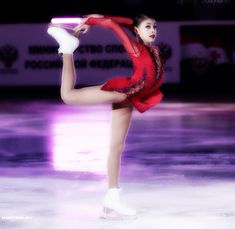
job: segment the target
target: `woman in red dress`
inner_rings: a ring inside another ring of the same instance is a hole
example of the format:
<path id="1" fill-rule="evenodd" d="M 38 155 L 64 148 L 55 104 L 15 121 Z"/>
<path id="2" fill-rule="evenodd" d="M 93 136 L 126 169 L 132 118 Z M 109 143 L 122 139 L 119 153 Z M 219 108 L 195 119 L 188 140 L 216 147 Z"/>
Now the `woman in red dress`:
<path id="1" fill-rule="evenodd" d="M 119 175 L 121 154 L 125 143 L 125 139 L 129 128 L 133 107 L 142 113 L 159 103 L 164 95 L 158 90 L 163 80 L 163 65 L 158 48 L 152 45 L 157 35 L 156 21 L 152 18 L 145 15 L 141 15 L 132 20 L 132 19 L 114 16 L 106 16 L 95 14 L 91 14 L 83 18 L 81 23 L 73 28 L 73 32 L 78 35 L 83 31 L 87 32 L 91 26 L 101 26 L 112 30 L 119 38 L 133 64 L 133 72 L 130 76 L 124 77 L 117 77 L 109 80 L 102 85 L 86 87 L 79 89 L 74 88 L 76 77 L 73 55 L 79 44 L 78 36 L 74 36 L 65 29 L 55 26 L 49 26 L 48 33 L 56 40 L 59 45 L 58 51 L 62 56 L 63 61 L 61 91 L 61 98 L 67 104 L 77 104 L 75 105 L 108 103 L 112 104 L 111 136 L 110 149 L 107 162 L 108 184 L 108 189 L 104 199 L 104 216 L 106 217 L 113 211 L 122 215 L 136 215 L 136 211 L 128 207 L 121 202 L 119 198 L 119 192 L 120 192 L 118 179 Z M 122 27 L 126 27 L 132 30 L 136 37 L 129 35 Z"/>

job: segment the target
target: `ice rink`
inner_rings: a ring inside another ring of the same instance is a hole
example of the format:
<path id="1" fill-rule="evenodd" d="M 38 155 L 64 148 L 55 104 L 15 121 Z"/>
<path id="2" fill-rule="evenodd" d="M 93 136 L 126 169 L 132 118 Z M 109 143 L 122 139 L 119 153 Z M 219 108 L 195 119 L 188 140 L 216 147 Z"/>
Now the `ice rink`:
<path id="1" fill-rule="evenodd" d="M 137 209 L 137 217 L 111 220 L 100 219 L 104 194 L 107 188 L 106 179 L 106 158 L 109 140 L 110 107 L 105 105 L 80 107 L 64 105 L 59 101 L 1 101 L 0 122 L 0 229 L 6 229 L 74 229 L 104 229 L 114 228 L 127 229 L 235 229 L 235 105 L 231 103 L 164 101 L 155 108 L 143 114 L 134 111 L 133 117 L 122 158 L 122 164 L 120 177 L 121 197 L 125 203 Z"/>

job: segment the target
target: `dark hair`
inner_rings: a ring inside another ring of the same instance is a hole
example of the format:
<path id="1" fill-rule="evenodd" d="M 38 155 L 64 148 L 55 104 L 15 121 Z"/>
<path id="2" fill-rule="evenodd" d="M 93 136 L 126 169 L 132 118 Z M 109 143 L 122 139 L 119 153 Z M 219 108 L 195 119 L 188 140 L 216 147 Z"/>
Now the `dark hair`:
<path id="1" fill-rule="evenodd" d="M 133 19 L 133 25 L 131 26 L 136 27 L 134 26 L 138 27 L 144 20 L 149 19 L 153 19 L 153 18 L 144 14 L 139 14 L 141 15 L 136 15 Z"/>

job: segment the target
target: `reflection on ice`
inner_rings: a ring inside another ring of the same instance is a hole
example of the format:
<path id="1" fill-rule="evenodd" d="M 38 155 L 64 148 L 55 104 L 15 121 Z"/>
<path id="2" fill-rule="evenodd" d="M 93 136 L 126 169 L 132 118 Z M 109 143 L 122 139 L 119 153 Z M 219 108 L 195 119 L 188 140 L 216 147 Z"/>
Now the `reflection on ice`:
<path id="1" fill-rule="evenodd" d="M 52 160 L 53 165 L 56 170 L 71 171 L 89 172 L 96 173 L 105 173 L 106 167 L 106 159 L 108 151 L 109 141 L 109 123 L 106 121 L 99 121 L 79 120 L 79 116 L 75 123 L 75 120 L 71 122 L 67 121 L 60 117 L 58 122 L 56 118 L 52 126 L 52 135 L 51 150 L 53 155 Z"/>

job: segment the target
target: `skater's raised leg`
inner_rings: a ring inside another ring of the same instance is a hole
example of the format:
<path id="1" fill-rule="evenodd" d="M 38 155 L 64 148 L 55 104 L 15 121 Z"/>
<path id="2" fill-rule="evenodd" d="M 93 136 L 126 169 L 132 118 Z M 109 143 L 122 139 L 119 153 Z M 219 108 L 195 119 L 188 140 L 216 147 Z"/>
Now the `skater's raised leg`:
<path id="1" fill-rule="evenodd" d="M 59 46 L 58 52 L 62 55 L 63 66 L 62 70 L 61 89 L 61 95 L 62 99 L 66 104 L 89 105 L 93 104 L 110 103 L 117 103 L 122 101 L 126 99 L 126 94 L 113 91 L 105 91 L 101 90 L 102 85 L 96 86 L 86 87 L 78 89 L 74 88 L 76 80 L 76 75 L 73 56 L 74 51 L 76 50 L 79 44 L 78 38 L 74 36 L 62 28 L 56 27 L 49 27 L 48 32 L 57 42 Z"/>

